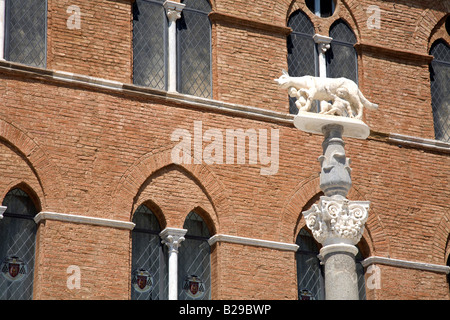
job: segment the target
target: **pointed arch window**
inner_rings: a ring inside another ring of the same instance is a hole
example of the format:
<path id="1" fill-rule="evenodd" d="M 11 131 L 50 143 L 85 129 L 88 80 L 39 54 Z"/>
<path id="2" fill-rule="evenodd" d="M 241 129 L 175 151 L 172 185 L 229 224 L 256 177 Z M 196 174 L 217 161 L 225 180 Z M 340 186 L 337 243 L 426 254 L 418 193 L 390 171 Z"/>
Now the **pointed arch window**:
<path id="1" fill-rule="evenodd" d="M 160 231 L 160 225 L 154 213 L 145 205 L 141 205 L 136 210 L 133 216 L 133 220 L 135 227 L 132 232 L 132 261 L 131 300 L 158 300 L 167 299 L 167 269 L 166 264 L 167 258 L 167 254 L 165 249 L 161 242 L 159 235 Z"/>
<path id="2" fill-rule="evenodd" d="M 33 219 L 38 212 L 31 198 L 26 192 L 19 188 L 15 188 L 8 192 L 1 205 L 7 207 L 0 222 L 0 272 L 0 300 L 30 300 L 33 296 L 33 285 L 36 235 L 37 227 Z"/>
<path id="3" fill-rule="evenodd" d="M 450 73 L 450 46 L 442 40 L 438 40 L 431 46 L 430 53 L 434 58 L 430 65 L 430 79 L 432 103 L 433 118 L 434 122 L 435 139 L 446 142 L 450 142 Z"/>
<path id="4" fill-rule="evenodd" d="M 292 76 L 297 76 L 297 77 L 306 75 L 317 76 L 318 71 L 317 60 L 317 56 L 315 48 L 315 43 L 313 39 L 314 31 L 314 26 L 306 14 L 302 10 L 297 10 L 289 17 L 288 26 L 292 29 L 292 33 L 288 35 L 287 39 L 288 63 L 288 73 Z M 289 110 L 291 114 L 297 114 L 298 110 L 295 104 L 295 98 L 289 98 Z"/>
<path id="5" fill-rule="evenodd" d="M 4 42 L 0 56 L 6 60 L 21 63 L 32 66 L 39 67 L 46 67 L 46 61 L 47 19 L 47 0 L 5 0 L 4 7 L 5 5 L 4 30 L 0 31 L 4 34 Z"/>
<path id="6" fill-rule="evenodd" d="M 356 83 L 358 83 L 358 77 L 357 54 L 354 45 L 357 41 L 355 34 L 349 26 L 341 18 L 332 24 L 330 28 L 329 34 L 332 39 L 329 49 L 326 54 L 327 60 L 327 77 L 334 78 L 344 77 L 352 80 Z"/>
<path id="7" fill-rule="evenodd" d="M 185 236 L 185 239 L 179 250 L 178 285 L 179 300 L 191 300 L 196 299 L 207 300 L 211 299 L 211 263 L 210 259 L 211 249 L 208 243 L 210 237 L 210 233 L 206 224 L 198 214 L 193 211 L 187 215 L 183 228 L 188 230 Z"/>

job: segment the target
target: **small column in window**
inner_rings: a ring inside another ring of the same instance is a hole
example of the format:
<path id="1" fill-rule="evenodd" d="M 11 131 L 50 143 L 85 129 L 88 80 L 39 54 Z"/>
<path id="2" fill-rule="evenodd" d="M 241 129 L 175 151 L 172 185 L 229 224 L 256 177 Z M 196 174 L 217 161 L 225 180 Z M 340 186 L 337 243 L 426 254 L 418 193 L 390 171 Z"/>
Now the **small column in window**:
<path id="1" fill-rule="evenodd" d="M 181 17 L 181 13 L 186 4 L 179 3 L 172 1 L 165 1 L 164 6 L 169 21 L 168 34 L 168 91 L 172 92 L 176 91 L 176 86 L 177 82 L 176 75 L 177 74 L 176 67 L 176 21 Z"/>
<path id="2" fill-rule="evenodd" d="M 317 34 L 316 33 L 313 37 L 314 41 L 317 45 L 319 68 L 319 77 L 324 78 L 328 77 L 327 76 L 326 55 L 327 50 L 330 49 L 330 44 L 333 38 L 325 36 Z M 323 104 L 324 105 L 328 104 L 327 103 L 326 101 L 320 101 L 320 110 L 324 110 Z"/>
<path id="3" fill-rule="evenodd" d="M 163 244 L 167 245 L 168 249 L 169 258 L 169 270 L 168 275 L 169 279 L 168 296 L 169 300 L 177 300 L 178 294 L 178 249 L 181 244 L 181 242 L 185 240 L 184 236 L 187 231 L 186 229 L 170 228 L 165 228 L 160 234 L 161 239 Z"/>

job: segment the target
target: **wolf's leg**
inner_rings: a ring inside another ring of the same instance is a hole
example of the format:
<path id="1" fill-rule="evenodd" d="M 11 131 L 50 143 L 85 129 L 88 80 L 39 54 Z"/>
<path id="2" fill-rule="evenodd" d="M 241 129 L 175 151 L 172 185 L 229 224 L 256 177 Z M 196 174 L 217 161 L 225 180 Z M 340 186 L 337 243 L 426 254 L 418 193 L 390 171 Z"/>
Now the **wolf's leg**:
<path id="1" fill-rule="evenodd" d="M 363 110 L 363 106 L 360 100 L 358 98 L 357 101 L 355 101 L 356 113 L 354 116 L 355 119 L 361 120 L 362 118 Z"/>
<path id="2" fill-rule="evenodd" d="M 302 111 L 308 111 L 310 110 L 312 105 L 313 97 L 315 94 L 315 90 L 310 90 L 310 91 L 302 89 L 299 91 L 306 96 L 306 102 L 302 109 Z"/>

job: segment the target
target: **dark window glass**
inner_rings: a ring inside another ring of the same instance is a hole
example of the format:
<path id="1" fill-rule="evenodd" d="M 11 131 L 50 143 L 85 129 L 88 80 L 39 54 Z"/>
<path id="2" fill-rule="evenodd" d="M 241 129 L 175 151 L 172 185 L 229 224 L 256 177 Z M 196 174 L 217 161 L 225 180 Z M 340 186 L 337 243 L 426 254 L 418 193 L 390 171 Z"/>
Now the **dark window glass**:
<path id="1" fill-rule="evenodd" d="M 20 189 L 12 189 L 4 198 L 2 205 L 7 207 L 0 222 L 0 282 L 0 300 L 32 300 L 33 290 L 34 258 L 35 254 L 36 225 L 33 219 L 37 211 L 30 197 L 25 192 Z"/>
<path id="2" fill-rule="evenodd" d="M 314 239 L 306 230 L 302 229 L 297 236 L 296 243 L 299 247 L 298 251 L 296 252 L 297 270 L 298 298 L 301 300 L 324 300 L 325 296 L 324 281 L 323 269 L 317 256 L 319 253 L 319 249 Z"/>
<path id="3" fill-rule="evenodd" d="M 295 76 L 297 77 L 307 75 L 316 76 L 316 62 L 315 43 L 313 39 L 314 31 L 314 26 L 305 13 L 299 10 L 291 15 L 288 22 L 288 27 L 292 28 L 292 33 L 287 37 L 288 60 L 288 72 L 290 76 Z M 298 110 L 295 104 L 295 98 L 289 97 L 290 106 L 289 107 L 290 114 L 297 114 Z"/>
<path id="4" fill-rule="evenodd" d="M 359 300 L 366 300 L 366 292 L 365 285 L 364 268 L 362 264 L 362 262 L 364 259 L 358 247 L 358 252 L 355 258 L 356 266 L 356 272 L 358 280 L 358 286 Z"/>
<path id="5" fill-rule="evenodd" d="M 296 253 L 297 269 L 298 299 L 302 300 L 321 300 L 325 299 L 325 285 L 323 265 L 321 265 L 318 257 L 319 251 L 318 245 L 312 236 L 303 228 L 299 233 L 297 237 L 296 244 L 300 247 Z M 358 279 L 359 300 L 365 300 L 366 298 L 364 268 L 361 263 L 363 258 L 359 250 L 355 258 L 356 266 L 356 272 Z"/>
<path id="6" fill-rule="evenodd" d="M 160 227 L 158 222 L 155 216 L 149 208 L 144 205 L 142 205 L 137 208 L 133 217 L 133 221 L 136 225 L 132 232 L 132 263 L 131 300 L 156 300 L 167 299 L 167 278 L 166 253 L 159 237 Z"/>
<path id="7" fill-rule="evenodd" d="M 46 67 L 46 61 L 47 5 L 47 0 L 6 0 L 5 7 L 6 11 L 5 20 L 5 59 L 11 61 L 37 67 Z"/>
<path id="8" fill-rule="evenodd" d="M 140 85 L 162 90 L 166 90 L 166 46 L 167 22 L 165 10 L 163 6 L 163 1 L 137 0 L 133 4 L 133 80 L 134 84 Z"/>
<path id="9" fill-rule="evenodd" d="M 434 58 L 430 66 L 430 72 L 431 92 L 433 117 L 434 121 L 435 139 L 447 142 L 450 142 L 450 89 L 449 91 L 450 83 L 450 48 L 448 44 L 441 40 L 434 43 L 429 53 L 434 56 Z"/>
<path id="10" fill-rule="evenodd" d="M 356 37 L 350 27 L 342 20 L 337 20 L 330 28 L 330 37 L 333 38 L 330 49 L 326 52 L 327 58 L 327 77 L 334 78 L 344 77 L 352 80 L 358 84 L 357 55 L 353 45 L 356 43 Z"/>
<path id="11" fill-rule="evenodd" d="M 306 0 L 305 2 L 309 10 L 315 14 L 320 17 L 327 17 L 331 16 L 334 12 L 335 8 L 335 0 Z"/>
<path id="12" fill-rule="evenodd" d="M 182 12 L 181 18 L 177 20 L 177 66 L 178 79 L 177 90 L 182 93 L 208 98 L 212 97 L 211 49 L 211 24 L 208 15 L 212 8 L 207 0 L 186 0 L 182 2 L 186 5 Z"/>
<path id="13" fill-rule="evenodd" d="M 183 228 L 188 230 L 185 236 L 185 240 L 181 244 L 179 251 L 178 280 L 179 292 L 179 300 L 189 300 L 196 299 L 207 300 L 211 299 L 211 284 L 210 247 L 207 240 L 210 238 L 210 233 L 205 223 L 201 217 L 194 212 L 190 212 L 185 221 Z"/>

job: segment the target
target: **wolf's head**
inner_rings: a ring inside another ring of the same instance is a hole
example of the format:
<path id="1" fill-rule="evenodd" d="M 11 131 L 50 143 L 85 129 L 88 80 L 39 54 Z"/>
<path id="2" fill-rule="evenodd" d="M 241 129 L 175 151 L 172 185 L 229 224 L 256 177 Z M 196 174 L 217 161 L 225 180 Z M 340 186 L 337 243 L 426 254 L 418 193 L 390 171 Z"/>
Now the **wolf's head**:
<path id="1" fill-rule="evenodd" d="M 278 84 L 280 88 L 284 89 L 288 89 L 289 86 L 290 88 L 289 82 L 290 84 L 290 79 L 291 79 L 287 71 L 283 70 L 282 69 L 282 74 L 278 79 L 274 79 Z"/>

